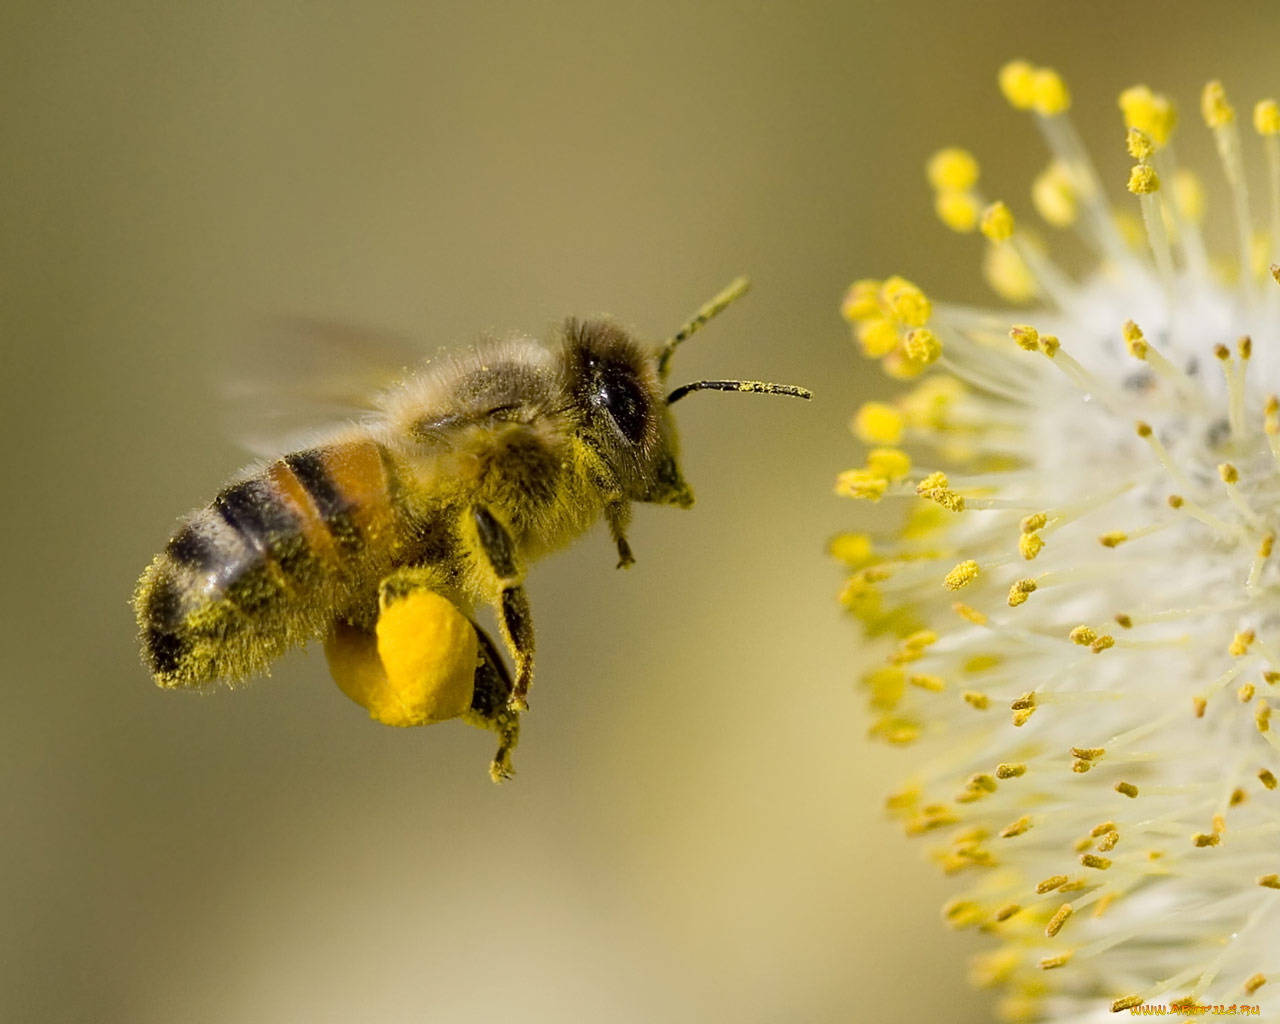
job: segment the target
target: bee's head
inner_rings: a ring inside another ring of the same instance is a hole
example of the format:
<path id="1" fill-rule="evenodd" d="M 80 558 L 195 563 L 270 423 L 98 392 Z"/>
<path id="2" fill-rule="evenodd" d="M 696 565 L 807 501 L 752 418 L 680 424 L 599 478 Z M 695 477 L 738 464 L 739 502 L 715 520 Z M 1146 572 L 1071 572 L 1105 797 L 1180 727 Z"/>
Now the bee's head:
<path id="1" fill-rule="evenodd" d="M 679 469 L 676 432 L 670 406 L 684 396 L 703 389 L 790 395 L 807 399 L 812 395 L 805 388 L 754 381 L 728 380 L 704 380 L 687 383 L 664 395 L 671 359 L 678 346 L 747 290 L 748 281 L 740 277 L 707 304 L 655 352 L 642 344 L 610 319 L 566 322 L 563 353 L 565 378 L 574 404 L 585 414 L 584 439 L 605 459 L 629 500 L 689 507 L 694 498 Z"/>

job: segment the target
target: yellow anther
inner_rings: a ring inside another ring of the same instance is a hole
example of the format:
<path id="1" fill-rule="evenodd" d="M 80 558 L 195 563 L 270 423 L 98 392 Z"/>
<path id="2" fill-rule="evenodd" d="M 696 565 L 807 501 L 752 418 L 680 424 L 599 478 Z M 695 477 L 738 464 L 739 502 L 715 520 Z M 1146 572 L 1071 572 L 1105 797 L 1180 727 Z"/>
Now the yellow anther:
<path id="1" fill-rule="evenodd" d="M 1251 995 L 1266 983 L 1267 979 L 1265 974 L 1259 972 L 1249 977 L 1243 984 L 1243 989 L 1246 995 Z"/>
<path id="2" fill-rule="evenodd" d="M 855 281 L 848 289 L 841 304 L 841 314 L 850 323 L 880 317 L 879 292 L 882 282 L 870 279 Z"/>
<path id="3" fill-rule="evenodd" d="M 862 500 L 878 501 L 887 492 L 888 480 L 864 469 L 846 470 L 837 476 L 835 488 L 836 494 Z"/>
<path id="4" fill-rule="evenodd" d="M 1257 553 L 1259 558 L 1269 558 L 1273 551 L 1275 540 L 1275 536 L 1274 532 L 1268 532 L 1261 539 Z"/>
<path id="5" fill-rule="evenodd" d="M 1084 625 L 1080 625 L 1071 630 L 1069 634 L 1069 639 L 1077 645 L 1083 646 L 1087 646 L 1093 643 L 1098 637 L 1097 632 L 1090 627 Z"/>
<path id="6" fill-rule="evenodd" d="M 872 359 L 880 359 L 895 349 L 899 342 L 898 324 L 890 317 L 877 316 L 856 322 L 854 333 L 865 356 Z"/>
<path id="7" fill-rule="evenodd" d="M 1027 816 L 1023 816 L 1000 830 L 998 836 L 1004 838 L 1010 838 L 1015 837 L 1024 833 L 1031 827 L 1031 819 Z"/>
<path id="8" fill-rule="evenodd" d="M 931 365 L 941 356 L 943 345 L 933 332 L 926 328 L 918 328 L 909 332 L 904 343 L 905 354 L 913 361 L 925 365 Z"/>
<path id="9" fill-rule="evenodd" d="M 1056 336 L 1045 334 L 1040 336 L 1039 343 L 1039 350 L 1050 359 L 1054 358 L 1060 347 L 1060 341 Z"/>
<path id="10" fill-rule="evenodd" d="M 1112 830 L 1101 837 L 1098 845 L 1098 849 L 1103 852 L 1111 852 L 1119 842 L 1119 832 Z"/>
<path id="11" fill-rule="evenodd" d="M 1096 838 L 1115 831 L 1117 827 L 1114 821 L 1106 821 L 1094 827 L 1090 832 L 1090 836 Z"/>
<path id="12" fill-rule="evenodd" d="M 1269 770 L 1264 768 L 1258 771 L 1258 777 L 1264 787 L 1269 790 L 1273 790 L 1277 788 L 1277 777 Z"/>
<path id="13" fill-rule="evenodd" d="M 1199 848 L 1205 848 L 1217 846 L 1222 841 L 1219 835 L 1211 833 L 1198 833 L 1192 836 L 1193 845 Z"/>
<path id="14" fill-rule="evenodd" d="M 1137 421 L 1136 426 L 1136 431 L 1139 437 L 1148 438 L 1152 436 L 1153 430 L 1150 425 L 1143 421 Z"/>
<path id="15" fill-rule="evenodd" d="M 1138 787 L 1129 782 L 1119 781 L 1114 786 L 1115 791 L 1129 798 L 1136 798 L 1139 792 Z"/>
<path id="16" fill-rule="evenodd" d="M 900 323 L 912 327 L 922 327 L 928 320 L 931 313 L 931 302 L 919 287 L 901 276 L 893 276 L 886 280 L 881 289 L 881 300 L 889 314 Z"/>
<path id="17" fill-rule="evenodd" d="M 1223 482 L 1228 485 L 1233 485 L 1237 483 L 1239 479 L 1239 473 L 1236 467 L 1230 463 L 1223 463 L 1218 465 L 1218 473 Z"/>
<path id="18" fill-rule="evenodd" d="M 1023 763 L 1002 763 L 997 766 L 995 774 L 998 779 L 1005 780 L 1019 777 L 1025 774 L 1027 766 Z"/>
<path id="19" fill-rule="evenodd" d="M 1194 714 L 1196 718 L 1203 718 L 1207 708 L 1207 701 L 1201 696 L 1197 696 L 1192 697 Z"/>
<path id="20" fill-rule="evenodd" d="M 959 900 L 953 900 L 943 907 L 943 917 L 947 924 L 957 929 L 977 926 L 985 921 L 985 915 L 979 905 L 971 901 Z"/>
<path id="21" fill-rule="evenodd" d="M 1213 350 L 1215 357 L 1221 361 L 1225 362 L 1229 360 L 1231 355 L 1230 350 L 1225 344 L 1218 343 L 1214 345 Z"/>
<path id="22" fill-rule="evenodd" d="M 1271 135 L 1280 134 L 1280 107 L 1274 99 L 1267 98 L 1260 101 L 1255 105 L 1253 119 L 1255 130 L 1261 135 Z"/>
<path id="23" fill-rule="evenodd" d="M 1261 886 L 1276 889 L 1280 889 L 1280 874 L 1273 873 L 1260 876 L 1257 880 L 1257 884 Z"/>
<path id="24" fill-rule="evenodd" d="M 1027 351 L 1037 351 L 1040 338 L 1038 331 L 1030 325 L 1015 325 L 1009 332 L 1010 338 L 1021 348 Z"/>
<path id="25" fill-rule="evenodd" d="M 1262 674 L 1264 681 L 1270 685 L 1275 685 L 1280 682 L 1280 671 L 1270 670 L 1264 670 Z"/>
<path id="26" fill-rule="evenodd" d="M 1056 70 L 1042 67 L 1035 72 L 1033 80 L 1034 98 L 1033 102 L 1036 112 L 1043 116 L 1053 116 L 1065 113 L 1070 108 L 1071 98 L 1064 80 Z"/>
<path id="27" fill-rule="evenodd" d="M 1130 192 L 1137 195 L 1151 194 L 1159 190 L 1160 183 L 1156 172 L 1146 164 L 1137 164 L 1131 170 L 1127 186 Z"/>
<path id="28" fill-rule="evenodd" d="M 1048 923 L 1045 929 L 1046 936 L 1051 938 L 1057 935 L 1067 920 L 1073 914 L 1073 909 L 1070 903 L 1064 903 L 1058 909 Z"/>
<path id="29" fill-rule="evenodd" d="M 1022 909 L 1017 903 L 1010 903 L 1002 906 L 995 911 L 994 917 L 997 922 L 1003 922 L 1016 915 Z"/>
<path id="30" fill-rule="evenodd" d="M 946 489 L 949 485 L 949 481 L 945 473 L 940 471 L 936 471 L 923 478 L 917 485 L 917 493 L 922 496 L 928 496 L 929 492 L 936 489 Z"/>
<path id="31" fill-rule="evenodd" d="M 1242 335 L 1237 342 L 1237 354 L 1241 360 L 1247 360 L 1251 358 L 1252 352 L 1252 340 L 1250 335 Z"/>
<path id="32" fill-rule="evenodd" d="M 965 691 L 962 696 L 966 703 L 978 710 L 986 710 L 989 706 L 989 698 L 984 694 L 974 691 Z"/>
<path id="33" fill-rule="evenodd" d="M 1251 701 L 1255 694 L 1255 687 L 1253 683 L 1246 682 L 1240 686 L 1237 692 L 1237 699 L 1242 703 L 1247 703 Z"/>
<path id="34" fill-rule="evenodd" d="M 1119 613 L 1114 616 L 1115 621 L 1124 629 L 1131 629 L 1133 625 L 1132 618 L 1127 614 L 1123 613 Z"/>
<path id="35" fill-rule="evenodd" d="M 985 237 L 992 242 L 1000 242 L 1008 240 L 1013 234 L 1015 225 L 1014 218 L 1008 206 L 1002 201 L 995 201 L 987 206 L 981 213 L 980 222 L 980 229 Z"/>
<path id="36" fill-rule="evenodd" d="M 1036 893 L 1042 895 L 1060 888 L 1069 881 L 1069 877 L 1065 875 L 1056 875 L 1048 877 L 1036 884 Z"/>
<path id="37" fill-rule="evenodd" d="M 1269 435 L 1275 435 L 1280 432 L 1280 400 L 1274 395 L 1270 395 L 1267 400 L 1264 410 L 1264 431 Z"/>
<path id="38" fill-rule="evenodd" d="M 946 189 L 935 192 L 934 203 L 935 214 L 945 226 L 958 233 L 965 234 L 973 232 L 978 226 L 981 210 L 978 200 L 970 192 L 951 189 Z"/>
<path id="39" fill-rule="evenodd" d="M 1146 1001 L 1144 995 L 1131 995 L 1113 1001 L 1109 1008 L 1112 1013 L 1117 1014 L 1136 1007 L 1142 1006 Z"/>
<path id="40" fill-rule="evenodd" d="M 911 467 L 910 459 L 905 452 L 895 448 L 873 448 L 867 455 L 867 471 L 889 481 L 899 481 L 909 474 Z"/>
<path id="41" fill-rule="evenodd" d="M 1019 536 L 1019 550 L 1023 559 L 1029 561 L 1034 559 L 1044 547 L 1044 543 L 1038 533 L 1024 533 Z"/>
<path id="42" fill-rule="evenodd" d="M 928 674 L 913 674 L 908 677 L 908 683 L 918 688 L 931 692 L 941 692 L 945 690 L 946 684 L 942 678 L 936 675 Z"/>
<path id="43" fill-rule="evenodd" d="M 1133 159 L 1143 162 L 1147 161 L 1153 153 L 1155 148 L 1152 139 L 1144 132 L 1134 127 L 1129 127 L 1126 136 L 1126 147 L 1129 154 Z"/>
<path id="44" fill-rule="evenodd" d="M 984 280 L 1003 299 L 1013 304 L 1029 302 L 1039 295 L 1039 286 L 1035 277 L 1015 247 L 993 244 L 986 247 L 983 257 L 982 271 Z"/>
<path id="45" fill-rule="evenodd" d="M 859 408 L 852 422 L 852 430 L 856 437 L 865 444 L 877 444 L 890 445 L 897 444 L 901 439 L 905 425 L 904 416 L 898 409 L 884 402 L 866 402 Z"/>
<path id="46" fill-rule="evenodd" d="M 1016 607 L 1026 602 L 1031 593 L 1035 592 L 1037 585 L 1034 579 L 1025 578 L 1015 582 L 1010 588 L 1007 601 L 1010 607 Z"/>
<path id="47" fill-rule="evenodd" d="M 1148 344 L 1141 330 L 1133 320 L 1127 320 L 1123 326 L 1123 335 L 1129 355 L 1145 361 L 1149 350 Z"/>
<path id="48" fill-rule="evenodd" d="M 968 621 L 976 625 L 986 625 L 988 620 L 986 615 L 969 605 L 962 602 L 954 602 L 951 607 L 953 612 Z"/>
<path id="49" fill-rule="evenodd" d="M 1168 505 L 1175 510 L 1181 508 L 1184 503 L 1184 499 L 1181 495 L 1175 494 L 1170 494 L 1166 500 Z M 1141 436 L 1150 436 L 1150 429 L 1148 426 L 1146 435 L 1139 432 Z"/>
<path id="50" fill-rule="evenodd" d="M 1107 870 L 1111 865 L 1111 860 L 1107 858 L 1092 854 L 1084 854 L 1079 858 L 1081 864 L 1086 867 L 1098 870 Z"/>
<path id="51" fill-rule="evenodd" d="M 1035 690 L 1025 692 L 1025 693 L 1010 703 L 1011 710 L 1025 710 L 1034 708 L 1036 705 L 1036 699 Z"/>
<path id="52" fill-rule="evenodd" d="M 1103 651 L 1114 647 L 1115 642 L 1114 637 L 1108 634 L 1103 634 L 1095 639 L 1090 645 L 1091 652 L 1097 654 Z"/>
<path id="53" fill-rule="evenodd" d="M 1228 649 L 1228 653 L 1234 657 L 1242 657 L 1247 653 L 1257 637 L 1253 629 L 1249 629 L 1234 633 L 1233 640 Z"/>
<path id="54" fill-rule="evenodd" d="M 1022 533 L 1031 533 L 1042 529 L 1047 525 L 1048 519 L 1047 513 L 1043 512 L 1038 512 L 1024 517 L 1020 523 L 1020 529 Z"/>
<path id="55" fill-rule="evenodd" d="M 1032 108 L 1036 100 L 1036 70 L 1033 65 L 1024 60 L 1016 60 L 1005 64 L 1000 70 L 998 77 L 999 86 L 1006 99 L 1015 109 L 1027 110 Z"/>
<path id="56" fill-rule="evenodd" d="M 1069 226 L 1075 222 L 1078 212 L 1077 195 L 1073 179 L 1061 164 L 1053 162 L 1033 180 L 1032 199 L 1037 212 L 1047 223 L 1060 228 Z"/>
<path id="57" fill-rule="evenodd" d="M 977 562 L 973 560 L 967 560 L 958 564 L 945 575 L 944 582 L 946 588 L 952 590 L 958 590 L 973 582 L 979 574 L 979 567 Z"/>
<path id="58" fill-rule="evenodd" d="M 959 147 L 946 147 L 935 152 L 926 164 L 926 175 L 931 186 L 936 190 L 969 190 L 976 184 L 979 178 L 979 164 L 971 152 Z"/>
<path id="59" fill-rule="evenodd" d="M 1070 961 L 1072 957 L 1072 952 L 1068 951 L 1063 953 L 1052 956 L 1041 958 L 1037 966 L 1045 970 L 1060 968 L 1066 966 Z"/>
<path id="60" fill-rule="evenodd" d="M 1180 168 L 1175 175 L 1172 192 L 1177 211 L 1190 223 L 1197 224 L 1203 220 L 1206 208 L 1206 200 L 1204 187 L 1199 177 L 1192 171 L 1186 168 Z"/>
<path id="61" fill-rule="evenodd" d="M 1268 732 L 1272 710 L 1267 701 L 1263 700 L 1259 700 L 1255 712 L 1255 723 L 1259 732 L 1264 734 Z"/>
<path id="62" fill-rule="evenodd" d="M 1236 787 L 1229 796 L 1229 806 L 1234 807 L 1246 802 L 1248 798 L 1247 792 L 1242 787 Z"/>
<path id="63" fill-rule="evenodd" d="M 1216 79 L 1207 83 L 1204 87 L 1201 99 L 1201 111 L 1207 126 L 1211 128 L 1216 128 L 1227 124 L 1234 120 L 1235 114 L 1234 110 L 1226 98 L 1225 90 L 1221 82 Z"/>
<path id="64" fill-rule="evenodd" d="M 1176 124 L 1177 118 L 1176 109 L 1166 96 L 1154 93 L 1146 86 L 1140 85 L 1124 90 L 1119 97 L 1119 104 L 1124 116 L 1126 127 L 1136 128 L 1148 135 L 1158 148 L 1168 143 Z"/>
<path id="65" fill-rule="evenodd" d="M 1104 546 L 1110 548 L 1115 548 L 1129 539 L 1127 534 L 1123 531 L 1117 530 L 1102 535 L 1098 538 L 1100 543 Z"/>
<path id="66" fill-rule="evenodd" d="M 1105 755 L 1106 751 L 1103 747 L 1088 748 L 1078 747 L 1073 747 L 1069 750 L 1073 757 L 1089 761 L 1094 761 L 1099 759 Z M 1099 827 L 1100 831 L 1096 830 L 1090 834 L 1095 836 L 1111 829 Z M 1115 826 L 1107 823 L 1112 828 Z"/>
<path id="67" fill-rule="evenodd" d="M 863 533 L 844 533 L 836 536 L 829 542 L 828 550 L 832 557 L 850 567 L 859 567 L 870 561 L 875 553 L 870 535 Z"/>

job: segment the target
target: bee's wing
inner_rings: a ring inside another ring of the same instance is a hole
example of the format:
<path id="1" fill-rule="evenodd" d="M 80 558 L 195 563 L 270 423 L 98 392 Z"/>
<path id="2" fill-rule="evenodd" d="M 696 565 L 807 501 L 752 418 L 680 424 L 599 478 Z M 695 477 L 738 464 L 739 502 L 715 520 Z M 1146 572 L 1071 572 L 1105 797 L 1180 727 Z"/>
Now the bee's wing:
<path id="1" fill-rule="evenodd" d="M 329 320 L 293 316 L 272 318 L 243 360 L 247 371 L 224 379 L 221 390 L 229 435 L 257 457 L 269 457 L 300 446 L 335 423 L 364 419 L 377 409 L 377 397 L 423 359 L 423 348 L 404 336 Z"/>

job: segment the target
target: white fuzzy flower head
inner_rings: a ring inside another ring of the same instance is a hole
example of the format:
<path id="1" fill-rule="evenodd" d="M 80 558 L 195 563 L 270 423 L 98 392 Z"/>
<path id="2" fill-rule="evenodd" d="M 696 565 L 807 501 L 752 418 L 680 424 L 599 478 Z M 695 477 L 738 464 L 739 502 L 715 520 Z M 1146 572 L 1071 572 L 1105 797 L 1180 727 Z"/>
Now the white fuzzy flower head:
<path id="1" fill-rule="evenodd" d="M 1056 72 L 1014 62 L 999 84 L 1013 106 L 1028 110 L 1048 145 L 1050 163 L 1032 186 L 1032 205 L 1052 228 L 1072 227 L 1096 255 L 1096 269 L 1072 277 L 1058 266 L 1012 211 L 979 192 L 979 164 L 963 150 L 944 150 L 928 166 L 939 216 L 951 228 L 981 234 L 988 280 L 1005 299 L 1032 304 L 1019 312 L 935 303 L 901 277 L 855 283 L 842 307 L 864 352 L 909 385 L 895 397 L 862 406 L 853 429 L 870 448 L 865 466 L 840 475 L 837 490 L 881 505 L 893 536 L 843 535 L 832 551 L 849 568 L 842 598 L 880 659 L 862 678 L 875 715 L 873 736 L 918 752 L 916 773 L 888 801 L 963 891 L 944 910 L 945 920 L 989 933 L 994 946 L 975 963 L 975 979 L 1001 989 L 1000 1010 L 1007 1020 L 1105 1021 L 1176 1004 L 1233 1008 L 1280 1022 L 1280 109 L 1258 103 L 1251 133 L 1261 137 L 1263 202 L 1247 192 L 1246 164 L 1259 139 L 1246 138 L 1221 86 L 1208 85 L 1201 100 L 1222 166 L 1206 169 L 1205 186 L 1179 166 L 1173 104 L 1143 86 L 1120 95 L 1133 167 L 1128 180 L 1108 189 L 1098 178 L 1067 114 L 1070 94 Z M 1209 252 L 1201 232 L 1202 212 L 1224 218 L 1237 242 L 1223 258 Z"/>

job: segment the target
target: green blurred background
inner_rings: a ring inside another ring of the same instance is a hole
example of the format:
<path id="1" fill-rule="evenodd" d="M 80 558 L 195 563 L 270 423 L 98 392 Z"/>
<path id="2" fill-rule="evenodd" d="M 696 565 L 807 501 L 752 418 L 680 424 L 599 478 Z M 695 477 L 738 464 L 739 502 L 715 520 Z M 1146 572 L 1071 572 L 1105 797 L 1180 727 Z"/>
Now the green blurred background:
<path id="1" fill-rule="evenodd" d="M 855 355 L 835 310 L 852 277 L 902 271 L 941 296 L 986 302 L 975 240 L 950 237 L 933 221 L 921 164 L 936 146 L 965 142 L 983 157 L 988 189 L 1021 208 L 1043 152 L 1030 125 L 1003 105 L 993 81 L 999 63 L 1016 55 L 1055 65 L 1069 77 L 1081 130 L 1114 182 L 1126 166 L 1114 93 L 1138 79 L 1174 92 L 1184 107 L 1185 153 L 1209 152 L 1194 111 L 1201 81 L 1220 74 L 1242 108 L 1276 89 L 1277 4 L 1139 6 L 1013 3 L 568 4 L 8 3 L 0 11 L 0 330 L 5 435 L 4 715 L 0 718 L 0 1017 L 16 1021 L 846 1021 L 985 1020 L 989 1004 L 963 987 L 965 944 L 937 923 L 946 885 L 880 814 L 881 798 L 910 760 L 864 744 L 865 712 L 852 687 L 858 640 L 832 602 L 839 576 L 821 551 L 827 535 L 858 520 L 831 492 L 832 476 L 858 457 L 845 422 L 878 379 Z M 485 772 L 493 740 L 458 724 L 401 732 L 374 725 L 330 683 L 318 653 L 290 657 L 266 682 L 205 697 L 158 692 L 137 662 L 128 598 L 136 576 L 186 510 L 205 501 L 245 459 L 221 425 L 215 382 L 253 369 L 252 337 L 276 314 L 306 314 L 415 335 L 429 353 L 492 329 L 541 331 L 566 313 L 612 312 L 656 339 L 739 272 L 753 277 L 753 293 L 680 353 L 675 376 L 749 376 L 812 385 L 813 404 L 706 394 L 678 407 L 695 510 L 640 509 L 630 536 L 640 563 L 622 575 L 603 531 L 533 570 L 529 584 L 539 635 L 538 674 L 513 784 L 494 788 Z"/>

